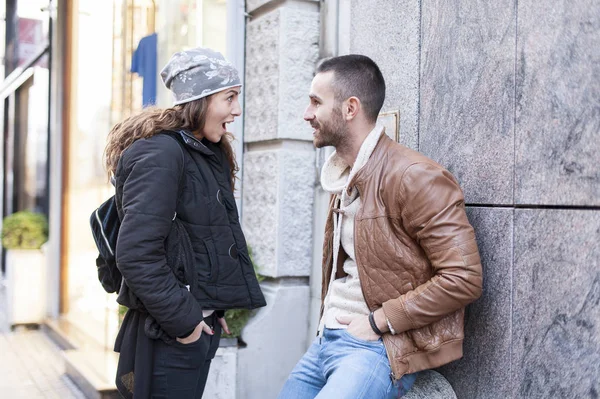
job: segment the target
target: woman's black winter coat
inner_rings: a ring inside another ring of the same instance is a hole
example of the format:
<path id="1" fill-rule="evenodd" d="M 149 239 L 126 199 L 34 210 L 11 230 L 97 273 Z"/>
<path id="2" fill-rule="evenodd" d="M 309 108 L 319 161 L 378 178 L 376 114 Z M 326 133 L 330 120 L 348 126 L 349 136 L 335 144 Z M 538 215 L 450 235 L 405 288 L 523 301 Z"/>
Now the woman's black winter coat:
<path id="1" fill-rule="evenodd" d="M 141 302 L 146 311 L 154 318 L 162 330 L 172 337 L 179 337 L 189 333 L 203 319 L 202 309 L 225 310 L 235 308 L 257 308 L 266 304 L 249 257 L 245 239 L 240 226 L 238 213 L 229 178 L 230 169 L 226 158 L 219 145 L 195 138 L 185 131 L 158 134 L 150 138 L 136 141 L 123 153 L 116 170 L 116 202 L 121 222 L 116 250 L 117 265 L 129 289 Z M 177 248 L 166 247 L 181 245 L 183 240 L 166 240 L 174 224 L 174 216 L 180 220 L 191 243 L 192 254 L 186 254 L 193 263 L 194 276 L 184 276 L 184 264 L 172 265 L 167 261 L 184 263 L 183 259 L 167 255 L 177 252 Z"/>

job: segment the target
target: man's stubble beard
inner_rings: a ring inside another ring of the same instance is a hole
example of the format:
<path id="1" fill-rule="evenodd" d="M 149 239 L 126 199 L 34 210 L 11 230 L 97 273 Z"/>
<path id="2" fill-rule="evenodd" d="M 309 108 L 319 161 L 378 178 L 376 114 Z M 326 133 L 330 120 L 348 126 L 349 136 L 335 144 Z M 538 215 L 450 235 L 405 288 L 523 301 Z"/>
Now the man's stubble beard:
<path id="1" fill-rule="evenodd" d="M 347 137 L 347 127 L 340 110 L 335 107 L 332 111 L 331 119 L 326 123 L 320 122 L 319 124 L 320 128 L 317 142 L 315 142 L 315 147 L 320 148 L 328 146 L 338 147 L 343 144 Z"/>

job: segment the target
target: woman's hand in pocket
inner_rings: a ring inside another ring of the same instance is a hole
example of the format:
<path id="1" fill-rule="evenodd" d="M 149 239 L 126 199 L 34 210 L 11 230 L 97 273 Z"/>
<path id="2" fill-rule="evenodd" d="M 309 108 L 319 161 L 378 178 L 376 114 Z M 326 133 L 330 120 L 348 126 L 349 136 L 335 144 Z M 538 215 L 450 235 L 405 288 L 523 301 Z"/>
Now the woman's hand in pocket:
<path id="1" fill-rule="evenodd" d="M 182 344 L 190 344 L 195 342 L 200 339 L 203 332 L 212 335 L 214 334 L 213 330 L 203 321 L 201 321 L 190 335 L 184 338 L 176 338 L 177 341 Z"/>

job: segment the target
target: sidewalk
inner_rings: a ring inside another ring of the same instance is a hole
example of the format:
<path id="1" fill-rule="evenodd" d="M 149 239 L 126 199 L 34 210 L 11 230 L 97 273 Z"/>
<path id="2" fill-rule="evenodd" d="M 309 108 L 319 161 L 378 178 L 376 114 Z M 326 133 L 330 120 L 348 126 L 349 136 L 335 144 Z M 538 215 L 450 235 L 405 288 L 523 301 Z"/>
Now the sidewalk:
<path id="1" fill-rule="evenodd" d="M 4 285 L 0 275 L 0 397 L 8 399 L 19 398 L 27 399 L 32 398 L 81 399 L 86 398 L 64 374 L 64 361 L 60 349 L 40 330 L 17 329 L 11 332 L 7 323 L 5 311 L 6 303 Z"/>

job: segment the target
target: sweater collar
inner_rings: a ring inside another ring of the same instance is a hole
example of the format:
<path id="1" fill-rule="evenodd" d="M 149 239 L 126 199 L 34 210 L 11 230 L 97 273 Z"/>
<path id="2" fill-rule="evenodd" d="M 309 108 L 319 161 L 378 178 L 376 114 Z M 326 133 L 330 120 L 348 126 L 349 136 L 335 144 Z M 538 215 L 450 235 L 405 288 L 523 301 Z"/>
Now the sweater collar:
<path id="1" fill-rule="evenodd" d="M 363 142 L 353 166 L 349 166 L 335 150 L 324 164 L 321 173 L 321 184 L 324 190 L 332 194 L 341 195 L 343 191 L 356 174 L 366 164 L 374 150 L 384 130 L 382 126 L 377 125 L 369 134 Z"/>

